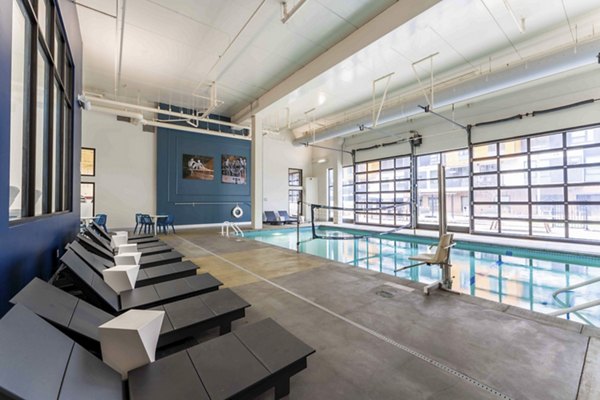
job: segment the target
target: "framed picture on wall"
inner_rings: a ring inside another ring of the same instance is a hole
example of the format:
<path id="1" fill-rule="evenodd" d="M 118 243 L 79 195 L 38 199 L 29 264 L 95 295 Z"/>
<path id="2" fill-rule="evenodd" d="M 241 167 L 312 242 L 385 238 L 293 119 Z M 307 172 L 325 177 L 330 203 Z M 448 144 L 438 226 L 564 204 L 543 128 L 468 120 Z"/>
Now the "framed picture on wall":
<path id="1" fill-rule="evenodd" d="M 183 154 L 182 161 L 182 173 L 183 179 L 208 180 L 214 180 L 214 161 L 213 157 L 198 155 Z"/>
<path id="2" fill-rule="evenodd" d="M 233 155 L 222 155 L 222 183 L 239 184 L 246 184 L 246 158 L 241 156 Z"/>
<path id="3" fill-rule="evenodd" d="M 81 154 L 81 163 L 80 167 L 81 171 L 81 176 L 95 176 L 95 148 L 86 148 L 82 147 Z"/>
<path id="4" fill-rule="evenodd" d="M 81 194 L 80 203 L 81 218 L 92 217 L 95 215 L 95 183 L 91 182 L 81 182 Z"/>

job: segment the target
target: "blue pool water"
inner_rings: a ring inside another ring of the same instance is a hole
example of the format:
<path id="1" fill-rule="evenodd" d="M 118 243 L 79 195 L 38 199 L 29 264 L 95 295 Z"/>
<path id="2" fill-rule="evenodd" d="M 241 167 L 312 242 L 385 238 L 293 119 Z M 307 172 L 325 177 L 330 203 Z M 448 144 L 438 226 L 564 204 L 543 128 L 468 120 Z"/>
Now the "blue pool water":
<path id="1" fill-rule="evenodd" d="M 546 251 L 462 241 L 458 241 L 451 258 L 454 281 L 453 289 L 471 295 L 544 313 L 562 308 L 552 297 L 552 291 L 584 281 L 600 275 L 600 257 L 561 252 L 550 250 Z M 312 239 L 310 228 L 301 228 L 300 235 L 302 252 L 349 264 L 356 267 L 369 269 L 424 283 L 434 282 L 440 278 L 441 272 L 439 266 L 422 266 L 395 273 L 394 269 L 414 263 L 407 257 L 429 251 L 428 246 L 438 243 L 436 239 L 407 235 L 378 235 L 371 232 L 320 226 L 318 230 L 319 235 L 373 235 L 364 238 L 345 240 Z M 245 236 L 252 239 L 295 250 L 297 237 L 295 228 L 247 232 Z M 600 282 L 562 295 L 558 297 L 571 306 L 594 300 L 600 297 Z M 569 314 L 562 317 L 576 321 L 600 326 L 600 306 L 573 314 Z"/>

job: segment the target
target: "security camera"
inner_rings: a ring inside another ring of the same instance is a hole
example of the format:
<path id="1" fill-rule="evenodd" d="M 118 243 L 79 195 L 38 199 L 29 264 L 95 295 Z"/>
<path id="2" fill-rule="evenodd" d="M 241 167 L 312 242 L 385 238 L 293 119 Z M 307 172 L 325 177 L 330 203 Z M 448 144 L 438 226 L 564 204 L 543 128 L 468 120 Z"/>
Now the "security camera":
<path id="1" fill-rule="evenodd" d="M 90 101 L 83 95 L 78 95 L 77 100 L 79 106 L 85 110 L 91 110 L 92 106 Z"/>

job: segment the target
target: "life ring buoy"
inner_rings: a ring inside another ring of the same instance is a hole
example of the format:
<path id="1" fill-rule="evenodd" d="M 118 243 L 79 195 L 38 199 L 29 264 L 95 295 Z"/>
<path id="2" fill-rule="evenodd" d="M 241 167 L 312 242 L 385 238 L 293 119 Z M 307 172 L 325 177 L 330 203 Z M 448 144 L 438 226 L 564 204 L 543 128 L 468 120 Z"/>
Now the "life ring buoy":
<path id="1" fill-rule="evenodd" d="M 231 212 L 232 216 L 236 218 L 237 219 L 241 218 L 243 215 L 243 211 L 241 207 L 238 206 L 240 205 L 236 205 L 232 210 Z"/>

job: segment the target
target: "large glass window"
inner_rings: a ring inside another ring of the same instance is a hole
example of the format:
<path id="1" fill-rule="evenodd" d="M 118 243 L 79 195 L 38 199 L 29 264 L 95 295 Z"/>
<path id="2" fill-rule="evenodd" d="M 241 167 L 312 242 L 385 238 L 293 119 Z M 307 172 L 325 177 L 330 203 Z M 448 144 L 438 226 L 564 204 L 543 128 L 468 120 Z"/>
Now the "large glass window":
<path id="1" fill-rule="evenodd" d="M 302 169 L 290 168 L 288 170 L 288 185 L 291 186 L 297 187 L 302 186 Z"/>
<path id="2" fill-rule="evenodd" d="M 54 0 L 40 0 L 33 2 L 21 0 L 13 0 L 11 87 L 10 180 L 9 219 L 14 220 L 67 210 L 71 210 L 72 190 L 72 172 L 73 66 Z M 29 15 L 37 15 L 34 20 Z"/>
<path id="3" fill-rule="evenodd" d="M 410 192 L 411 188 L 411 161 L 410 156 L 397 157 L 360 163 L 355 165 L 355 204 L 355 221 L 358 223 L 389 226 L 403 226 L 411 224 Z"/>
<path id="4" fill-rule="evenodd" d="M 600 230 L 600 135 L 600 128 L 550 134 L 473 146 L 473 174 L 474 228 L 475 232 L 544 237 L 589 239 Z"/>
<path id="5" fill-rule="evenodd" d="M 327 173 L 327 205 L 331 207 L 335 206 L 334 195 L 334 169 L 332 168 L 328 168 Z M 332 221 L 334 217 L 334 213 L 332 210 L 328 210 L 328 221 Z"/>
<path id="6" fill-rule="evenodd" d="M 354 209 L 354 166 L 343 166 L 342 181 L 342 200 L 343 208 L 348 209 L 343 212 L 343 222 L 354 222 L 354 211 L 351 210 Z"/>
<path id="7" fill-rule="evenodd" d="M 10 142 L 9 219 L 18 219 L 25 215 L 27 206 L 24 201 L 28 198 L 22 194 L 27 189 L 24 183 L 24 170 L 27 157 L 28 140 L 26 134 L 29 124 L 26 117 L 29 104 L 29 80 L 30 60 L 31 24 L 24 9 L 18 1 L 13 4 L 12 51 L 11 80 L 11 109 Z"/>
<path id="8" fill-rule="evenodd" d="M 445 165 L 446 177 L 446 204 L 448 225 L 468 227 L 469 223 L 469 173 L 470 169 L 468 149 L 417 156 L 417 203 L 418 223 L 425 225 L 435 225 L 439 224 L 438 208 L 439 204 L 438 181 L 438 164 Z M 476 167 L 488 171 L 489 165 L 483 164 Z"/>

